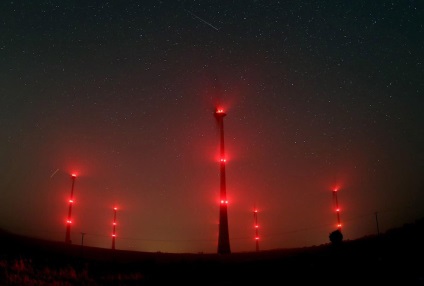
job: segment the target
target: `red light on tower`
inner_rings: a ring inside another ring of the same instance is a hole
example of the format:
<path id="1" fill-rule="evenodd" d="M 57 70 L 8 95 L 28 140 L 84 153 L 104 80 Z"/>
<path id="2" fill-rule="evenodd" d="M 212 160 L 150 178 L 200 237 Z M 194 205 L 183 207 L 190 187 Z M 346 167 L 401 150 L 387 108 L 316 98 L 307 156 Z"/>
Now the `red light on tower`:
<path id="1" fill-rule="evenodd" d="M 216 119 L 219 126 L 220 136 L 220 194 L 220 198 L 219 223 L 218 251 L 218 254 L 231 254 L 229 239 L 228 220 L 227 208 L 228 202 L 226 196 L 226 182 L 225 171 L 226 159 L 224 145 L 224 129 L 223 118 L 227 115 L 222 108 L 217 108 L 214 114 Z"/>
<path id="2" fill-rule="evenodd" d="M 257 217 L 258 211 L 256 207 L 255 207 L 253 212 L 254 216 L 254 221 L 255 235 L 255 239 L 256 251 L 259 251 L 259 238 L 258 231 L 259 227 L 258 222 L 258 215 Z"/>
<path id="3" fill-rule="evenodd" d="M 114 207 L 114 216 L 113 223 L 112 240 L 112 249 L 115 250 L 115 246 L 116 232 L 116 219 L 117 207 Z"/>
<path id="4" fill-rule="evenodd" d="M 340 232 L 341 230 L 340 213 L 340 209 L 338 204 L 338 200 L 337 196 L 338 188 L 334 188 L 332 194 L 333 192 L 333 200 L 334 208 L 336 213 L 337 219 L 337 228 Z"/>
<path id="5" fill-rule="evenodd" d="M 72 182 L 70 199 L 69 200 L 69 205 L 67 222 L 66 226 L 66 230 L 65 243 L 71 243 L 70 233 L 72 221 L 71 217 L 73 201 L 74 183 L 75 183 L 76 175 L 72 173 L 71 178 Z"/>

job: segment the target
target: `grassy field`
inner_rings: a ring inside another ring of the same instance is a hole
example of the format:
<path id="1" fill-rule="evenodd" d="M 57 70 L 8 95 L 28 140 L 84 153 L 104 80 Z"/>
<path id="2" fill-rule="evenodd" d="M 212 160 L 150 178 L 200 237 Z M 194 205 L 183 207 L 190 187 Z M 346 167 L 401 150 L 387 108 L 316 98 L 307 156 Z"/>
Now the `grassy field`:
<path id="1" fill-rule="evenodd" d="M 339 246 L 329 243 L 325 245 L 295 249 L 278 249 L 269 251 L 234 253 L 228 255 L 210 254 L 186 254 L 156 253 L 114 250 L 73 245 L 24 237 L 4 232 L 0 233 L 0 285 L 172 285 L 176 283 L 186 285 L 288 285 L 297 285 L 309 283 L 324 283 L 328 285 L 364 285 L 373 284 L 424 285 L 424 224 L 422 219 L 413 224 L 409 224 L 381 235 L 366 237 L 351 241 L 343 241 Z"/>

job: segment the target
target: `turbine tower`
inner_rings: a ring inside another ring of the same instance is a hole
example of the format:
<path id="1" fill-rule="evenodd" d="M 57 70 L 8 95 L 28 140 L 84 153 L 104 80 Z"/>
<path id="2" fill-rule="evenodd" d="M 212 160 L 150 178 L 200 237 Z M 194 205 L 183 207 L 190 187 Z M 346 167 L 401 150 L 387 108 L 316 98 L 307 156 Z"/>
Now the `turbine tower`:
<path id="1" fill-rule="evenodd" d="M 259 238 L 258 229 L 259 227 L 258 222 L 258 218 L 257 213 L 258 215 L 258 210 L 255 206 L 253 211 L 254 217 L 254 221 L 255 235 L 256 251 L 259 251 Z"/>
<path id="2" fill-rule="evenodd" d="M 225 167 L 226 161 L 225 157 L 224 140 L 224 128 L 223 119 L 226 115 L 222 109 L 216 109 L 214 114 L 218 123 L 220 132 L 220 199 L 219 222 L 219 227 L 218 250 L 218 254 L 231 254 L 229 239 L 229 233 L 228 222 L 227 207 L 228 203 L 226 195 L 226 186 Z"/>
<path id="3" fill-rule="evenodd" d="M 74 174 L 71 175 L 72 182 L 71 193 L 69 201 L 69 207 L 67 221 L 66 234 L 65 239 L 65 243 L 71 243 L 70 233 L 72 221 L 71 215 L 73 202 L 73 198 L 74 186 L 76 175 Z"/>
<path id="4" fill-rule="evenodd" d="M 340 208 L 339 208 L 337 195 L 338 189 L 336 188 L 334 189 L 333 190 L 333 201 L 335 209 L 335 210 L 337 217 L 337 228 L 340 232 L 341 230 L 340 213 Z"/>
<path id="5" fill-rule="evenodd" d="M 114 207 L 114 216 L 113 223 L 112 240 L 112 250 L 115 250 L 115 246 L 116 232 L 116 219 L 117 207 Z"/>

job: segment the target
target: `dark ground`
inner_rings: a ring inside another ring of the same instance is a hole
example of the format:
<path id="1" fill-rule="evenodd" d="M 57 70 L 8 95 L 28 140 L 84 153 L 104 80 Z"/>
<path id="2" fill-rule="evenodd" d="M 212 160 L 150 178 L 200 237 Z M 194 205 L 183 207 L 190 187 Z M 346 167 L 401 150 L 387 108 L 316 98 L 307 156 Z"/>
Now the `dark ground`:
<path id="1" fill-rule="evenodd" d="M 392 230 L 378 236 L 372 236 L 350 241 L 342 241 L 338 246 L 331 243 L 319 246 L 296 249 L 284 249 L 246 253 L 234 253 L 226 255 L 212 254 L 180 254 L 125 251 L 71 245 L 19 236 L 5 232 L 0 232 L 0 285 L 7 285 L 224 285 L 304 285 L 308 284 L 341 285 L 424 285 L 424 219 L 408 225 Z"/>

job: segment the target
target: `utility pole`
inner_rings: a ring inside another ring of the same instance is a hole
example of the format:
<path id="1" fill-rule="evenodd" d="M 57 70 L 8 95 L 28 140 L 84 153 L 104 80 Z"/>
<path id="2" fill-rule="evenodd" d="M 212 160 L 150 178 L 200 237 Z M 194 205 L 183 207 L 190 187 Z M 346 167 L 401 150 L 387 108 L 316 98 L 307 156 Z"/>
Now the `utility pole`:
<path id="1" fill-rule="evenodd" d="M 81 238 L 81 245 L 83 248 L 84 236 L 84 235 L 87 233 L 81 232 L 82 237 Z"/>
<path id="2" fill-rule="evenodd" d="M 83 253 L 84 239 L 84 235 L 87 233 L 81 232 L 81 257 L 83 257 Z"/>
<path id="3" fill-rule="evenodd" d="M 375 212 L 375 216 L 377 229 L 377 234 L 380 235 L 379 227 L 378 218 L 378 212 Z"/>

